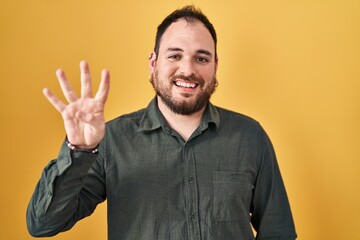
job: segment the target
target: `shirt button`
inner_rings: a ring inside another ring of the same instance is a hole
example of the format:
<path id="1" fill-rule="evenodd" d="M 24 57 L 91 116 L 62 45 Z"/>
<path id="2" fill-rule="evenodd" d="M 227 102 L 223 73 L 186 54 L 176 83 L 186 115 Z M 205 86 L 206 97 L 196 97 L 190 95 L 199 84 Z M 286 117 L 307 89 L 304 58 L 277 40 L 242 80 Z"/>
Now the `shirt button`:
<path id="1" fill-rule="evenodd" d="M 234 180 L 239 178 L 238 174 L 232 174 L 231 176 L 232 180 L 233 178 Z"/>
<path id="2" fill-rule="evenodd" d="M 187 180 L 188 180 L 189 183 L 192 183 L 193 181 L 193 177 L 191 176 L 189 176 Z"/>
<path id="3" fill-rule="evenodd" d="M 194 220 L 195 216 L 195 213 L 193 211 L 190 215 L 190 219 L 193 220 Z"/>

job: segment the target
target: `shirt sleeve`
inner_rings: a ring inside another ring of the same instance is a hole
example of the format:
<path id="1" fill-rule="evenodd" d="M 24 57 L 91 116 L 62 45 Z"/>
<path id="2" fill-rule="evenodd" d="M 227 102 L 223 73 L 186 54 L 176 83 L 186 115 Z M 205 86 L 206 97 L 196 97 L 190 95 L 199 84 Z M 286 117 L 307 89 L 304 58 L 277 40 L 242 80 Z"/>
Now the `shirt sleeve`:
<path id="1" fill-rule="evenodd" d="M 58 158 L 50 162 L 45 168 L 37 185 L 29 203 L 26 214 L 26 220 L 29 233 L 35 237 L 43 237 L 56 235 L 57 233 L 68 230 L 79 220 L 91 214 L 99 203 L 104 201 L 106 197 L 105 192 L 105 186 L 104 173 L 101 154 L 96 154 L 81 152 L 74 152 L 69 149 L 64 141 L 59 154 Z"/>
<path id="2" fill-rule="evenodd" d="M 257 178 L 251 207 L 252 209 L 251 221 L 254 228 L 257 232 L 256 240 L 293 240 L 297 237 L 290 207 L 287 195 L 276 158 L 274 150 L 269 138 L 262 129 L 261 138 L 262 138 L 260 146 L 261 157 L 259 165 L 259 172 Z"/>

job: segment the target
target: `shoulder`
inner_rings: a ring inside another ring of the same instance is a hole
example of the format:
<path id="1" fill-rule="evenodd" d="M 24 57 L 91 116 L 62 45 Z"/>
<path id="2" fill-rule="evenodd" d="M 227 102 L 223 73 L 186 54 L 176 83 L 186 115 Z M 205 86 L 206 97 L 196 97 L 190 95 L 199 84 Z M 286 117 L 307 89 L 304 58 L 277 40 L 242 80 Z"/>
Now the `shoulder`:
<path id="1" fill-rule="evenodd" d="M 262 126 L 259 121 L 251 117 L 241 113 L 219 107 L 216 107 L 218 111 L 220 119 L 220 123 L 218 129 L 220 133 L 230 136 L 238 137 L 242 139 L 252 139 L 255 141 L 265 143 L 269 141 L 267 134 L 265 130 Z"/>
<path id="2" fill-rule="evenodd" d="M 256 145 L 260 147 L 265 149 L 272 148 L 271 141 L 267 134 L 265 130 L 259 122 L 253 118 L 243 114 L 222 108 L 218 107 L 217 108 L 220 118 L 220 125 L 219 130 L 224 135 L 228 136 L 228 138 L 245 140 L 251 145 Z"/>
<path id="3" fill-rule="evenodd" d="M 216 107 L 219 113 L 221 124 L 221 126 L 228 126 L 232 128 L 241 127 L 242 129 L 244 128 L 257 129 L 261 129 L 261 126 L 259 122 L 253 118 L 244 114 L 230 110 L 219 107 Z"/>

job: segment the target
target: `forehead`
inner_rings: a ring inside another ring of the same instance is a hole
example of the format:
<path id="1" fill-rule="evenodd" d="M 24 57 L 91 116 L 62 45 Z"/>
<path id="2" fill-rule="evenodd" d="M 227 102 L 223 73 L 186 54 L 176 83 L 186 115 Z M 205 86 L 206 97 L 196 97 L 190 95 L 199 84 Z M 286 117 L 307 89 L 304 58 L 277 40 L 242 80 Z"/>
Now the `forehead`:
<path id="1" fill-rule="evenodd" d="M 177 21 L 172 23 L 166 30 L 161 38 L 159 52 L 165 51 L 169 48 L 180 48 L 184 50 L 193 50 L 204 49 L 214 54 L 215 48 L 215 44 L 213 39 L 209 31 L 202 22 L 196 20 L 189 22 L 184 19 L 180 19 Z"/>

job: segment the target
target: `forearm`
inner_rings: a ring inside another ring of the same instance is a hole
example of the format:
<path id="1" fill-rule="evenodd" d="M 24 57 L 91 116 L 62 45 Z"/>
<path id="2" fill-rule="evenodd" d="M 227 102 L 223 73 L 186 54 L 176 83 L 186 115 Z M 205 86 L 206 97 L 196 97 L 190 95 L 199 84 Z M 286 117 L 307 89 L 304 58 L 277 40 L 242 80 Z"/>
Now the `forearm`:
<path id="1" fill-rule="evenodd" d="M 57 159 L 49 163 L 44 170 L 31 199 L 27 211 L 27 223 L 30 234 L 34 236 L 51 236 L 69 229 L 80 219 L 91 214 L 96 205 L 105 199 L 101 194 L 104 187 L 101 182 L 89 175 L 89 171 L 99 155 L 98 154 L 84 153 L 71 153 L 64 143 Z M 88 179 L 97 182 L 94 187 L 101 190 L 97 190 L 87 191 L 87 183 Z M 96 192 L 99 194 L 88 194 Z"/>

